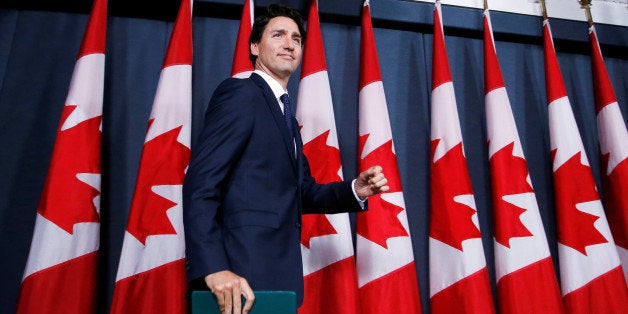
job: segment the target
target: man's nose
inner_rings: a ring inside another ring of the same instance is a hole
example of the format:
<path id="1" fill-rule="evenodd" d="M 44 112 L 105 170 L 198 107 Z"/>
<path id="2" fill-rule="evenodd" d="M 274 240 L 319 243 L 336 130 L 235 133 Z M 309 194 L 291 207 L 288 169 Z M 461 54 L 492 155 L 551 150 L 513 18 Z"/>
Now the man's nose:
<path id="1" fill-rule="evenodd" d="M 284 47 L 289 50 L 293 50 L 295 47 L 294 42 L 291 38 L 287 37 L 286 38 L 284 41 Z"/>

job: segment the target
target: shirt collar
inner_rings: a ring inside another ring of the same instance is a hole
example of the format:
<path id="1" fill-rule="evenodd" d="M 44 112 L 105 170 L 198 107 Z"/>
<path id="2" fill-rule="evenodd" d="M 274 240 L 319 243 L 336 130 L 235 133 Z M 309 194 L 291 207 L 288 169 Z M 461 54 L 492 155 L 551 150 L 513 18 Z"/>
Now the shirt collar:
<path id="1" fill-rule="evenodd" d="M 277 99 L 282 95 L 289 92 L 286 91 L 288 90 L 284 90 L 280 83 L 266 73 L 260 70 L 257 69 L 253 72 L 259 75 L 264 79 L 271 89 L 274 95 Z"/>

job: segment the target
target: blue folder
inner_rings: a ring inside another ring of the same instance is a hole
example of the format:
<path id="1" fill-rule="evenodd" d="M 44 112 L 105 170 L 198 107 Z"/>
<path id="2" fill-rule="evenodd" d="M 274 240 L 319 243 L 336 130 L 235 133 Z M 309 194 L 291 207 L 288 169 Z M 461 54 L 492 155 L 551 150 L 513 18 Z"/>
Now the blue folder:
<path id="1" fill-rule="evenodd" d="M 296 300 L 296 294 L 292 291 L 254 291 L 255 297 L 255 301 L 250 314 L 293 314 L 297 313 Z M 209 291 L 205 290 L 194 290 L 191 294 L 191 308 L 192 314 L 221 314 L 218 306 L 216 297 Z M 244 305 L 244 301 L 243 299 L 242 305 Z"/>

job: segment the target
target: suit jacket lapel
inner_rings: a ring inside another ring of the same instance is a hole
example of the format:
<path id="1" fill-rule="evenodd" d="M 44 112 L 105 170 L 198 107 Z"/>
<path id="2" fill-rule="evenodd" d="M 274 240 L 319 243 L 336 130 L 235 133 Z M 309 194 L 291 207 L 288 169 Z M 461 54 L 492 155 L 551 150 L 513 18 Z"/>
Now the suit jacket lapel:
<path id="1" fill-rule="evenodd" d="M 275 123 L 279 129 L 288 154 L 289 154 L 293 169 L 296 173 L 295 141 L 290 134 L 284 118 L 284 116 L 271 89 L 261 76 L 254 73 L 249 77 L 262 89 L 265 101 L 271 112 L 274 119 Z"/>

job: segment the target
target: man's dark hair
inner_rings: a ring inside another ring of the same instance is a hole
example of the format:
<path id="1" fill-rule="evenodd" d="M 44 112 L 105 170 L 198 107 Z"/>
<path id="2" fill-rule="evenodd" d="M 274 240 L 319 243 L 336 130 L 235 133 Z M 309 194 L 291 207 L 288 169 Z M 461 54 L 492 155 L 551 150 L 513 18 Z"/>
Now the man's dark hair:
<path id="1" fill-rule="evenodd" d="M 305 30 L 302 17 L 298 11 L 283 4 L 272 4 L 266 8 L 266 12 L 255 19 L 249 39 L 249 58 L 255 68 L 257 56 L 253 55 L 250 49 L 250 45 L 253 43 L 258 43 L 261 41 L 262 35 L 266 27 L 270 20 L 276 17 L 287 17 L 293 20 L 297 24 L 302 40 L 302 44 L 305 40 Z"/>

